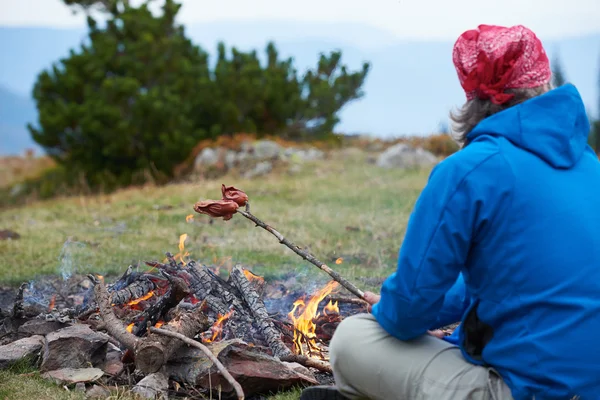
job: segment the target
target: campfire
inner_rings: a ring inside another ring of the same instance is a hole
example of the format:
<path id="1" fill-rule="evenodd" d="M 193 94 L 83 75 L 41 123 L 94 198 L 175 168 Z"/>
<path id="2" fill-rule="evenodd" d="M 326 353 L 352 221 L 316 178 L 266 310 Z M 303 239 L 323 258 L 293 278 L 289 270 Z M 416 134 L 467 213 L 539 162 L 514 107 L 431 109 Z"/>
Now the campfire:
<path id="1" fill-rule="evenodd" d="M 185 245 L 188 235 L 180 234 L 177 254 L 166 253 L 164 260 L 146 261 L 144 267 L 130 265 L 119 278 L 107 284 L 105 277 L 95 274 L 71 278 L 48 287 L 41 295 L 28 284 L 21 285 L 10 311 L 1 313 L 0 342 L 0 369 L 24 358 L 38 365 L 43 375 L 63 384 L 132 386 L 134 391 L 147 397 L 167 394 L 190 397 L 207 395 L 241 399 L 295 386 L 331 382 L 331 368 L 328 361 L 328 344 L 338 324 L 347 316 L 367 310 L 361 291 L 311 254 L 290 242 L 277 231 L 250 213 L 248 196 L 240 190 L 222 185 L 223 200 L 197 202 L 194 211 L 227 220 L 239 213 L 275 236 L 282 243 L 329 275 L 333 280 L 317 289 L 299 293 L 279 282 L 269 282 L 241 265 L 235 265 L 223 276 L 219 265 L 210 267 L 190 257 Z M 340 294 L 343 288 L 356 297 Z M 187 215 L 186 221 L 191 221 L 195 216 Z M 334 262 L 341 265 L 342 257 Z"/>
<path id="2" fill-rule="evenodd" d="M 218 266 L 209 267 L 189 258 L 184 245 L 186 236 L 182 234 L 178 254 L 167 253 L 164 260 L 146 262 L 146 270 L 132 266 L 111 283 L 105 283 L 106 278 L 100 275 L 79 276 L 55 283 L 50 287 L 63 286 L 60 294 L 47 289 L 42 297 L 36 290 L 35 296 L 30 285 L 22 285 L 9 312 L 5 312 L 0 333 L 0 368 L 27 357 L 37 365 L 44 376 L 64 384 L 79 382 L 88 386 L 131 386 L 140 393 L 152 392 L 160 389 L 148 389 L 149 381 L 171 395 L 219 395 L 223 398 L 240 398 L 235 384 L 246 398 L 294 386 L 331 382 L 331 371 L 328 362 L 327 347 L 336 326 L 346 316 L 364 311 L 364 305 L 340 293 L 340 285 L 333 280 L 308 294 L 287 288 L 285 282 L 268 282 L 248 269 L 238 265 L 233 267 L 226 279 L 217 274 Z M 162 330 L 206 346 L 216 359 L 174 337 L 162 335 Z"/>

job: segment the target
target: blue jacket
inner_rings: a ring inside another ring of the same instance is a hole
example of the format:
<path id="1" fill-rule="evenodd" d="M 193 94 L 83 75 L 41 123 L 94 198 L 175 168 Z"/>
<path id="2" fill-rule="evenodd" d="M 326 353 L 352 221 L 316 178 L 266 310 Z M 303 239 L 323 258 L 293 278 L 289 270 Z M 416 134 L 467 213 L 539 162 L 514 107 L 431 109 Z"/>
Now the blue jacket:
<path id="1" fill-rule="evenodd" d="M 455 336 L 448 339 L 459 345 L 463 355 L 471 363 L 495 367 L 510 388 L 515 399 L 568 399 L 577 395 L 582 400 L 600 398 L 600 162 L 587 143 L 590 126 L 583 103 L 576 88 L 568 84 L 489 117 L 479 123 L 468 136 L 468 146 L 444 160 L 434 168 L 409 220 L 406 234 L 400 250 L 397 269 L 383 284 L 380 302 L 373 307 L 373 314 L 386 331 L 400 340 L 410 340 L 444 324 L 461 321 Z"/>

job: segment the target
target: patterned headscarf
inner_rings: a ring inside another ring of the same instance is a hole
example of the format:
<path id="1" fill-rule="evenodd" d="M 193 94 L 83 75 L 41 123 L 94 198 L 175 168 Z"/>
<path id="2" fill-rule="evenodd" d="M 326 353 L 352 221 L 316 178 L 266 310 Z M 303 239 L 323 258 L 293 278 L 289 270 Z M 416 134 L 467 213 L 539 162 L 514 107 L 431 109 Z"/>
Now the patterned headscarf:
<path id="1" fill-rule="evenodd" d="M 530 88 L 540 86 L 550 81 L 551 73 L 549 61 L 541 42 L 532 31 L 521 25 L 507 27 L 488 25 L 479 25 L 477 29 L 469 30 L 460 35 L 454 46 L 453 53 L 453 62 L 457 72 L 459 80 L 468 100 L 475 98 L 489 99 L 496 104 L 502 104 L 514 98 L 513 94 L 504 93 L 504 89 L 515 88 Z"/>

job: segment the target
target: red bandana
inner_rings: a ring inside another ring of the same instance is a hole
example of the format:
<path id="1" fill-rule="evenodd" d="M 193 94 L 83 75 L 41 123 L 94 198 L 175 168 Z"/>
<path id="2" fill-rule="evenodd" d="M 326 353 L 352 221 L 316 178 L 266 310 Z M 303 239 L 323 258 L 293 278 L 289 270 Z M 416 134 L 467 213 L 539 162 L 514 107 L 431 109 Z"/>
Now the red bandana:
<path id="1" fill-rule="evenodd" d="M 502 104 L 513 98 L 513 94 L 503 93 L 506 88 L 530 88 L 540 86 L 550 81 L 551 73 L 549 61 L 541 42 L 532 31 L 520 25 L 509 27 L 486 25 L 480 25 L 477 29 L 466 31 L 459 37 L 454 46 L 453 53 L 453 61 L 461 84 L 469 101 L 474 98 L 489 99 L 496 104 Z"/>

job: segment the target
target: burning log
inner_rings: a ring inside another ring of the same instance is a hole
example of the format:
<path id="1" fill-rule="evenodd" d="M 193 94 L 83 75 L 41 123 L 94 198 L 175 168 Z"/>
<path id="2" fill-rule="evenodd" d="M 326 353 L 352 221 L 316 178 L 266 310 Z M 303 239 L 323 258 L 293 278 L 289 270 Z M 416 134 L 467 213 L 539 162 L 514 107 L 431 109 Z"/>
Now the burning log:
<path id="1" fill-rule="evenodd" d="M 165 314 L 171 309 L 175 307 L 186 297 L 191 293 L 186 283 L 180 278 L 171 276 L 163 272 L 171 284 L 166 294 L 159 299 L 156 303 L 141 313 L 137 318 L 141 322 L 136 326 L 135 333 L 136 336 L 140 336 L 146 332 L 146 327 L 150 325 L 154 325 L 162 319 L 165 319 Z"/>
<path id="2" fill-rule="evenodd" d="M 128 303 L 133 300 L 141 298 L 146 295 L 150 292 L 156 289 L 155 283 L 146 276 L 143 275 L 134 282 L 127 286 L 123 289 L 115 291 L 111 295 L 111 304 L 120 305 Z"/>
<path id="3" fill-rule="evenodd" d="M 98 305 L 100 314 L 104 323 L 104 328 L 116 339 L 129 350 L 134 351 L 137 343 L 139 339 L 127 330 L 125 326 L 116 316 L 113 311 L 111 304 L 111 297 L 101 280 L 92 275 L 87 276 L 94 285 L 94 294 L 95 300 Z"/>
<path id="4" fill-rule="evenodd" d="M 291 351 L 283 342 L 280 331 L 275 327 L 269 316 L 263 301 L 253 287 L 253 284 L 249 281 L 241 267 L 237 266 L 232 269 L 230 278 L 235 286 L 239 290 L 255 318 L 257 324 L 267 343 L 274 353 L 275 356 L 279 358 L 292 355 Z"/>
<path id="5" fill-rule="evenodd" d="M 203 310 L 203 306 L 199 306 L 193 313 L 182 312 L 166 324 L 159 329 L 150 326 L 150 334 L 143 340 L 139 341 L 135 347 L 135 359 L 136 367 L 141 371 L 145 373 L 152 373 L 156 372 L 167 362 L 169 358 L 182 344 L 180 340 L 173 340 L 172 337 L 182 337 L 189 338 L 194 337 L 197 333 L 205 331 L 211 326 Z M 164 331 L 178 336 L 168 335 L 165 336 Z M 160 331 L 158 335 L 156 330 Z"/>
<path id="6" fill-rule="evenodd" d="M 205 346 L 198 342 L 178 333 L 151 327 L 150 331 L 155 334 L 163 335 L 168 337 L 175 338 L 189 345 L 199 349 L 212 361 L 226 379 L 234 388 L 238 397 L 238 400 L 244 400 L 245 396 L 241 386 L 231 375 L 214 354 Z"/>
<path id="7" fill-rule="evenodd" d="M 125 347 L 134 353 L 137 368 L 146 373 L 157 372 L 169 357 L 182 343 L 150 335 L 143 340 L 130 333 L 123 323 L 115 316 L 109 300 L 110 296 L 103 283 L 91 274 L 90 279 L 94 285 L 95 300 L 99 306 L 101 316 L 104 322 L 104 328 Z M 165 326 L 165 329 L 191 337 L 195 336 L 198 332 L 206 330 L 210 326 L 201 306 L 193 313 L 183 312 L 179 314 Z"/>

